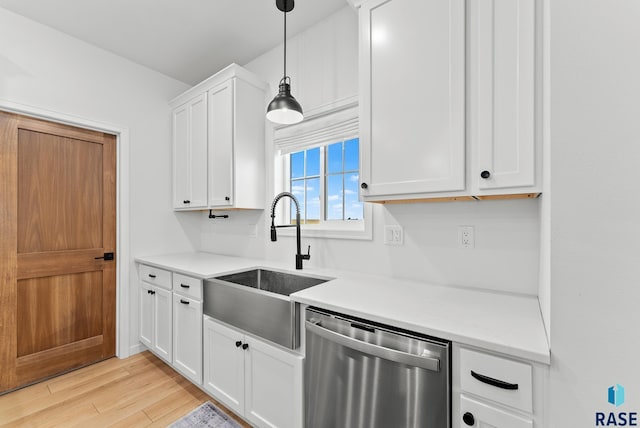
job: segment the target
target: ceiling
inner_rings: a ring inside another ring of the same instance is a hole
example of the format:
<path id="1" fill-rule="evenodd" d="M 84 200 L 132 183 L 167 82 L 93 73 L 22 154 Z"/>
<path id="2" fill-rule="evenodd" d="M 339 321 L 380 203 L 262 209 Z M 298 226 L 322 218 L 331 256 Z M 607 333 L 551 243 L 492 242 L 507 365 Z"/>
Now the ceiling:
<path id="1" fill-rule="evenodd" d="M 283 13 L 276 8 L 274 0 L 32 0 L 0 0 L 1 7 L 51 27 L 191 85 L 196 84 L 231 63 L 244 64 L 281 43 L 283 35 Z M 297 0 L 293 11 L 287 14 L 287 32 L 289 37 L 302 31 L 347 5 L 346 0 Z"/>

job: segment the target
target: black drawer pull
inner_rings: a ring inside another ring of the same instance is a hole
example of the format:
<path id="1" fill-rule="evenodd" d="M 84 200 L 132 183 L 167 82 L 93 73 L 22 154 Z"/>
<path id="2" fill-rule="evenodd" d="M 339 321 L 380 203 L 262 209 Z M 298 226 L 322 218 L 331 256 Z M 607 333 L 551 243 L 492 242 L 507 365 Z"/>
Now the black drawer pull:
<path id="1" fill-rule="evenodd" d="M 150 294 L 153 295 L 157 294 L 156 293 L 155 291 L 151 290 L 150 289 Z"/>
<path id="2" fill-rule="evenodd" d="M 190 204 L 191 201 L 189 200 L 183 200 L 183 204 Z"/>
<path id="3" fill-rule="evenodd" d="M 184 304 L 189 305 L 190 302 L 188 301 L 186 301 L 182 299 L 181 298 L 180 303 Z"/>
<path id="4" fill-rule="evenodd" d="M 182 284 L 179 285 L 183 288 L 190 288 L 190 286 L 185 284 L 180 283 Z"/>
<path id="5" fill-rule="evenodd" d="M 156 275 L 152 274 L 148 274 L 149 277 L 152 278 L 156 278 Z"/>
<path id="6" fill-rule="evenodd" d="M 244 350 L 248 349 L 249 345 L 247 343 L 243 343 L 245 344 L 242 344 L 242 349 Z"/>
<path id="7" fill-rule="evenodd" d="M 471 371 L 472 378 L 473 377 L 481 382 L 503 389 L 510 390 L 517 390 L 520 386 L 516 383 L 509 383 L 480 374 L 477 373 L 472 370 Z"/>
<path id="8" fill-rule="evenodd" d="M 240 347 L 242 344 L 242 342 L 240 341 L 236 341 L 235 344 L 236 347 Z"/>

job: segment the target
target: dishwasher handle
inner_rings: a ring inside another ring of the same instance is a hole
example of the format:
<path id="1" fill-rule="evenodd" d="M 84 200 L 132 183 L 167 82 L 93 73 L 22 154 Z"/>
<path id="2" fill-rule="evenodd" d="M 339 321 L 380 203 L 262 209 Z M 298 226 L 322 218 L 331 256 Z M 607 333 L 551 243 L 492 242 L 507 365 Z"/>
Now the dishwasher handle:
<path id="1" fill-rule="evenodd" d="M 361 341 L 341 334 L 325 328 L 318 324 L 306 320 L 305 324 L 307 330 L 326 339 L 358 351 L 388 360 L 422 368 L 436 372 L 440 372 L 440 359 L 436 358 L 416 355 Z"/>

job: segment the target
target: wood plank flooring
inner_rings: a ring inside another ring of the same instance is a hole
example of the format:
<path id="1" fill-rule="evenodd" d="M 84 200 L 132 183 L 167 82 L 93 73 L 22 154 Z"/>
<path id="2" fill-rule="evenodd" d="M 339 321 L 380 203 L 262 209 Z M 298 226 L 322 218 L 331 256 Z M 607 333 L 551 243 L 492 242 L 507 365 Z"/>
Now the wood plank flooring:
<path id="1" fill-rule="evenodd" d="M 147 351 L 122 360 L 114 358 L 68 373 L 5 395 L 0 396 L 0 427 L 92 427 L 166 427 L 204 402 L 209 400 L 233 417 L 245 428 L 250 426 L 153 355 Z"/>

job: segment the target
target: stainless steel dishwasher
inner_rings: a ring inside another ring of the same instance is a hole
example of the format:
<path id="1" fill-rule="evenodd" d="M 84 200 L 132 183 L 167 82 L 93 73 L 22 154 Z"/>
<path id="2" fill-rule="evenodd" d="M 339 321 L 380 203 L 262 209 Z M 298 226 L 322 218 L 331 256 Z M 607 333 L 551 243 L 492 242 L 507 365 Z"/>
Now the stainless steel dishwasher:
<path id="1" fill-rule="evenodd" d="M 305 428 L 450 428 L 450 342 L 339 314 L 317 308 L 309 307 L 305 314 L 306 346 L 305 373 Z"/>

